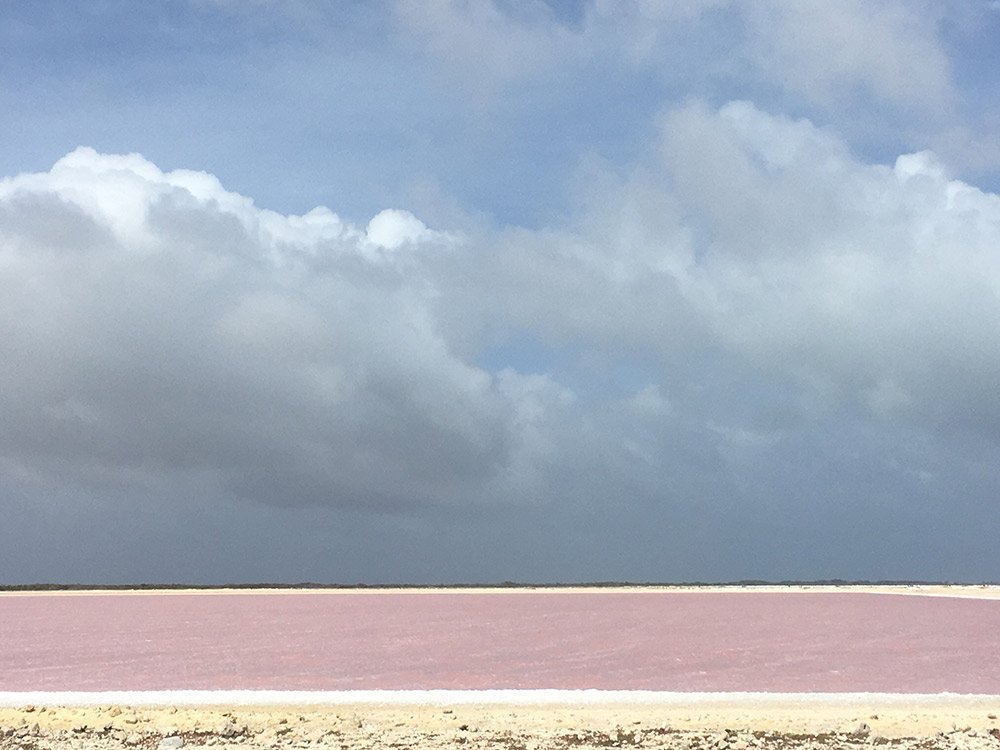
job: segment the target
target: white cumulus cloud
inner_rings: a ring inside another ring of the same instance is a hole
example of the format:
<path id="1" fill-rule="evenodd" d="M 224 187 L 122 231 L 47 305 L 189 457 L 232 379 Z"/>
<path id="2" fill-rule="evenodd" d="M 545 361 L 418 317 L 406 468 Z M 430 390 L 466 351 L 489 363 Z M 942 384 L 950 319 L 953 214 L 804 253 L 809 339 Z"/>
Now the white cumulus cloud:
<path id="1" fill-rule="evenodd" d="M 456 356 L 434 320 L 435 281 L 418 270 L 387 265 L 370 249 L 416 246 L 441 237 L 406 211 L 384 211 L 362 230 L 323 207 L 296 217 L 257 208 L 249 198 L 226 191 L 212 175 L 189 171 L 163 172 L 139 155 L 105 155 L 83 147 L 57 162 L 50 172 L 18 175 L 0 182 L 0 331 L 5 344 L 5 364 L 0 370 L 0 454 L 6 464 L 39 477 L 86 483 L 139 483 L 168 475 L 200 474 L 229 491 L 268 503 L 376 507 L 481 499 L 515 456 L 522 464 L 519 393 L 488 372 Z"/>

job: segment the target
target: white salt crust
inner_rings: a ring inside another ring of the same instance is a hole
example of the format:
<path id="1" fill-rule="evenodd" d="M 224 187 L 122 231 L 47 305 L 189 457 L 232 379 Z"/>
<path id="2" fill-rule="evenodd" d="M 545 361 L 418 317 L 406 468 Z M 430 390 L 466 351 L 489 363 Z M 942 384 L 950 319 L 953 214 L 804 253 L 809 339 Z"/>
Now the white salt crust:
<path id="1" fill-rule="evenodd" d="M 36 705 L 83 707 L 114 705 L 147 706 L 317 706 L 362 704 L 385 705 L 563 705 L 637 704 L 673 706 L 711 705 L 715 704 L 764 706 L 796 704 L 849 705 L 918 705 L 923 704 L 973 706 L 982 703 L 996 703 L 1000 698 L 996 695 L 947 693 L 927 694 L 885 693 L 773 693 L 751 692 L 680 692 L 629 690 L 502 689 L 498 690 L 384 690 L 326 691 L 240 690 L 201 690 L 60 692 L 44 691 L 0 692 L 0 708 Z"/>

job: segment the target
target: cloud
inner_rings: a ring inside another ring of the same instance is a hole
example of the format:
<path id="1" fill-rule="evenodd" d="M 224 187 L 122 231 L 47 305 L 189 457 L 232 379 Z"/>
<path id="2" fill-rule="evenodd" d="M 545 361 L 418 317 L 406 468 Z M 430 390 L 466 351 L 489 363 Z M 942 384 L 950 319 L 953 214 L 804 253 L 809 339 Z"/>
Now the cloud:
<path id="1" fill-rule="evenodd" d="M 580 172 L 577 205 L 565 222 L 542 229 L 488 226 L 435 229 L 403 209 L 387 209 L 358 226 L 321 207 L 302 215 L 280 215 L 223 188 L 212 175 L 194 171 L 163 172 L 143 157 L 78 149 L 46 171 L 0 181 L 0 335 L 8 353 L 0 374 L 0 465 L 26 494 L 169 497 L 183 489 L 221 507 L 236 497 L 270 508 L 290 505 L 399 516 L 457 508 L 473 529 L 476 509 L 517 506 L 566 535 L 563 544 L 597 545 L 603 528 L 620 541 L 640 533 L 687 550 L 716 535 L 739 547 L 741 534 L 780 522 L 788 534 L 811 539 L 837 525 L 841 505 L 879 502 L 874 528 L 908 517 L 915 546 L 957 481 L 974 488 L 962 507 L 975 518 L 993 489 L 980 455 L 1000 442 L 999 353 L 994 329 L 1000 317 L 1000 198 L 959 180 L 930 152 L 903 154 L 891 164 L 869 164 L 852 153 L 835 131 L 738 101 L 716 108 L 696 102 L 666 111 L 657 142 L 630 169 L 604 169 L 598 161 Z"/>
<path id="2" fill-rule="evenodd" d="M 363 231 L 322 208 L 298 217 L 258 209 L 250 199 L 225 191 L 212 175 L 189 171 L 163 172 L 139 155 L 106 155 L 81 147 L 43 173 L 26 174 L 0 181 L 0 243 L 2 261 L 0 323 L 9 363 L 0 370 L 4 429 L 0 450 L 6 463 L 45 480 L 128 485 L 188 474 L 205 474 L 226 490 L 267 503 L 402 508 L 422 503 L 483 501 L 483 488 L 502 474 L 520 448 L 521 398 L 513 371 L 500 379 L 455 357 L 434 320 L 435 281 L 413 267 L 403 268 L 382 253 L 407 247 L 411 253 L 435 253 L 443 239 L 406 211 L 382 211 Z"/>
<path id="3" fill-rule="evenodd" d="M 876 101 L 931 115 L 953 101 L 949 60 L 937 36 L 936 26 L 949 9 L 895 1 L 873 4 L 854 0 L 833 4 L 816 1 L 794 3 L 735 0 L 693 0 L 677 4 L 639 0 L 616 4 L 598 0 L 587 4 L 579 24 L 568 24 L 539 2 L 513 7 L 489 0 L 466 2 L 438 0 L 422 3 L 402 2 L 394 5 L 395 21 L 404 32 L 419 40 L 432 56 L 468 75 L 473 70 L 479 80 L 504 80 L 545 75 L 553 65 L 576 67 L 604 55 L 620 66 L 623 51 L 633 65 L 658 67 L 667 79 L 675 69 L 682 75 L 721 79 L 746 78 L 748 63 L 752 72 L 749 83 L 759 80 L 830 110 L 854 102 L 861 90 Z M 746 30 L 718 50 L 712 35 L 729 34 L 742 25 Z M 701 70 L 689 70 L 683 59 L 690 56 L 705 64 Z M 703 61 L 699 48 L 708 46 L 721 57 Z M 718 18 L 733 19 L 720 30 Z"/>
<path id="4" fill-rule="evenodd" d="M 535 75 L 565 61 L 559 58 L 573 47 L 572 34 L 555 19 L 545 2 L 533 0 L 503 8 L 492 0 L 427 0 L 423 2 L 396 1 L 391 4 L 393 20 L 405 39 L 415 41 L 453 72 L 473 86 L 491 88 L 496 85 Z"/>
<path id="5" fill-rule="evenodd" d="M 921 112 L 935 112 L 952 102 L 949 61 L 936 36 L 936 17 L 916 3 L 866 3 L 854 0 L 834 4 L 811 0 L 792 4 L 780 2 L 744 2 L 741 7 L 749 24 L 748 47 L 751 59 L 765 77 L 827 107 L 851 100 L 856 89 L 865 89 L 876 99 Z"/>
<path id="6" fill-rule="evenodd" d="M 367 240 L 385 250 L 395 250 L 404 245 L 411 245 L 446 238 L 443 233 L 431 231 L 418 219 L 411 212 L 393 209 L 387 209 L 380 212 L 369 221 L 366 231 Z"/>
<path id="7" fill-rule="evenodd" d="M 504 230 L 485 240 L 490 250 L 455 256 L 438 269 L 444 303 L 439 307 L 446 336 L 473 351 L 488 336 L 513 341 L 527 331 L 555 356 L 561 379 L 581 392 L 599 381 L 607 392 L 619 387 L 634 392 L 655 383 L 674 414 L 706 424 L 726 422 L 702 396 L 720 367 L 745 374 L 734 390 L 750 400 L 739 406 L 749 430 L 778 409 L 808 422 L 847 408 L 863 419 L 888 418 L 932 431 L 972 429 L 993 439 L 1000 435 L 1000 402 L 990 385 L 1000 374 L 1000 350 L 992 330 L 1000 315 L 1000 263 L 993 248 L 1000 246 L 1000 197 L 950 177 L 948 170 L 930 151 L 904 154 L 890 164 L 865 163 L 835 133 L 805 120 L 772 115 L 745 101 L 715 109 L 696 103 L 671 110 L 663 117 L 661 147 L 626 175 L 582 173 L 577 216 L 563 226 L 539 231 Z M 751 392 L 791 389 L 755 407 Z M 631 374 L 624 382 L 614 373 L 624 366 Z M 576 386 L 585 366 L 591 375 Z"/>
<path id="8" fill-rule="evenodd" d="M 697 104 L 673 110 L 662 121 L 662 148 L 625 180 L 591 179 L 575 220 L 552 230 L 497 229 L 466 238 L 429 228 L 406 210 L 385 210 L 360 229 L 322 207 L 299 217 L 276 214 L 222 188 L 213 176 L 187 171 L 163 173 L 140 156 L 108 156 L 80 148 L 46 172 L 7 179 L 0 190 L 7 259 L 6 327 L 23 356 L 24 374 L 7 372 L 10 414 L 21 414 L 19 450 L 30 444 L 100 466 L 105 454 L 124 466 L 223 467 L 241 477 L 263 454 L 281 468 L 269 474 L 303 481 L 303 494 L 446 497 L 477 493 L 507 471 L 527 441 L 539 446 L 621 398 L 633 411 L 725 423 L 678 398 L 719 355 L 792 383 L 810 398 L 845 400 L 875 417 L 909 419 L 935 430 L 965 425 L 993 431 L 1000 407 L 991 387 L 1000 358 L 989 321 L 997 320 L 1000 270 L 993 252 L 1000 223 L 1000 199 L 955 179 L 929 151 L 900 156 L 893 165 L 864 164 L 831 132 L 736 101 L 716 110 Z M 551 380 L 553 390 L 542 402 L 563 421 L 528 439 L 523 399 L 536 403 L 536 387 L 516 386 L 517 368 Z M 509 344 L 526 335 L 540 342 L 543 359 L 511 357 Z M 608 434 L 635 443 L 639 423 L 626 420 Z M 597 400 L 565 401 L 560 382 Z M 494 366 L 483 365 L 496 345 L 509 350 Z M 41 381 L 25 375 L 36 370 L 53 373 Z M 32 409 L 46 416 L 32 428 Z M 50 428 L 60 437 L 44 447 Z"/>
<path id="9" fill-rule="evenodd" d="M 1000 238 L 1000 197 L 950 177 L 946 168 L 929 151 L 899 156 L 894 165 L 868 165 L 854 158 L 835 136 L 804 121 L 771 116 L 746 103 L 730 103 L 715 113 L 696 106 L 673 111 L 664 122 L 664 169 L 694 229 L 691 241 L 700 260 L 690 266 L 681 285 L 724 344 L 764 365 L 855 393 L 872 393 L 879 410 L 906 402 L 936 426 L 971 421 L 989 424 L 994 437 L 1000 427 L 1000 401 L 991 395 L 989 385 L 1000 373 L 1000 350 L 991 332 L 1000 315 L 1000 262 L 994 250 Z"/>

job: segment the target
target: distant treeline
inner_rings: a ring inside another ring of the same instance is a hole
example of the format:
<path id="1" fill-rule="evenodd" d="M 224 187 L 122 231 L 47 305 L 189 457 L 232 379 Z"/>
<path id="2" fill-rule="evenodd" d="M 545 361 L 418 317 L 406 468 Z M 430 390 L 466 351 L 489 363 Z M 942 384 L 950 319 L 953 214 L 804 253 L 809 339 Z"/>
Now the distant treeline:
<path id="1" fill-rule="evenodd" d="M 159 583 L 102 584 L 59 583 L 0 584 L 0 591 L 32 591 L 147 590 L 286 589 L 414 589 L 427 588 L 450 589 L 479 589 L 498 588 L 521 589 L 548 588 L 677 587 L 704 587 L 809 586 L 881 586 L 954 585 L 998 585 L 997 582 L 928 581 L 922 580 L 848 580 L 832 579 L 771 581 L 755 579 L 731 581 L 642 582 L 620 581 L 601 581 L 566 583 L 533 583 L 510 581 L 495 583 L 450 583 L 446 584 L 386 583 L 321 583 L 311 582 L 289 583 L 242 583 L 220 584 Z"/>

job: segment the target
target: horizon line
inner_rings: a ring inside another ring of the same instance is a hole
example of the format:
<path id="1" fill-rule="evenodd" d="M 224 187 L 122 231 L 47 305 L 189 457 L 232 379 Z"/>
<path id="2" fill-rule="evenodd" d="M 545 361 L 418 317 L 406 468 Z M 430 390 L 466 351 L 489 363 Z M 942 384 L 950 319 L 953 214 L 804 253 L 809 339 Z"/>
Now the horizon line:
<path id="1" fill-rule="evenodd" d="M 899 579 L 788 579 L 778 580 L 750 579 L 719 581 L 627 581 L 533 582 L 524 581 L 427 583 L 359 582 L 352 583 L 336 582 L 291 582 L 192 583 L 178 582 L 87 583 L 48 582 L 16 583 L 0 583 L 0 592 L 9 591 L 164 590 L 186 590 L 279 589 L 287 590 L 332 589 L 477 589 L 598 588 L 665 588 L 723 587 L 814 586 L 976 586 L 984 587 L 1000 585 L 1000 581 L 966 581 Z"/>

